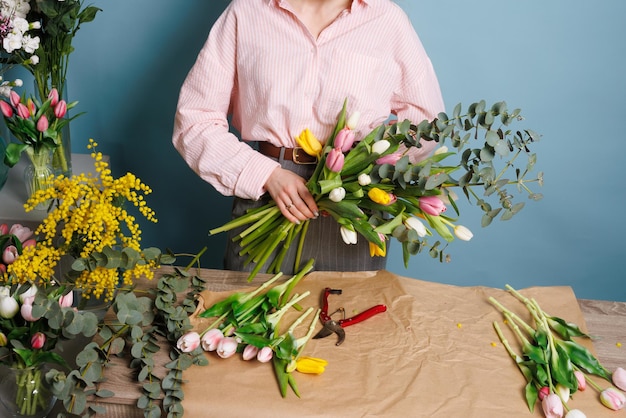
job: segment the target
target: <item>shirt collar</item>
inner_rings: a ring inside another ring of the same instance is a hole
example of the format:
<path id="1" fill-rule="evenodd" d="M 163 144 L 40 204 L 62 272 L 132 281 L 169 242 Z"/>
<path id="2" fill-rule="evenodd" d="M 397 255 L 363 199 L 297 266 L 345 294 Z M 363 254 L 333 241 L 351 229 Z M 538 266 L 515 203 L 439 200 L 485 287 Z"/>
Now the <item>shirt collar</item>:
<path id="1" fill-rule="evenodd" d="M 358 3 L 361 5 L 368 5 L 372 1 L 370 0 L 353 0 L 351 4 L 351 6 L 350 10 L 354 10 L 352 9 L 354 8 L 356 3 Z M 271 6 L 273 4 L 274 4 L 278 6 L 285 0 L 267 0 L 267 4 Z"/>

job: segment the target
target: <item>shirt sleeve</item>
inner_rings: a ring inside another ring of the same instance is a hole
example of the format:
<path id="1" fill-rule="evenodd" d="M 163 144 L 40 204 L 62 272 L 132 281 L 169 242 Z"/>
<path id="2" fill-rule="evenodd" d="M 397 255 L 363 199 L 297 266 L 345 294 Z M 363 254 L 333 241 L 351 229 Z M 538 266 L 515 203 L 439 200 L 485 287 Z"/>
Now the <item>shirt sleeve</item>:
<path id="1" fill-rule="evenodd" d="M 230 5 L 212 28 L 208 38 L 181 88 L 175 118 L 172 143 L 193 171 L 223 194 L 256 200 L 265 192 L 264 185 L 273 170 L 278 167 L 279 163 L 262 155 L 229 131 L 228 115 L 231 97 L 236 90 L 236 81 L 237 21 Z"/>
<path id="2" fill-rule="evenodd" d="M 401 77 L 396 91 L 392 100 L 392 112 L 397 115 L 399 121 L 407 119 L 415 123 L 425 120 L 431 121 L 437 117 L 438 113 L 445 111 L 445 108 L 439 84 L 432 63 L 410 21 L 403 11 L 404 21 L 399 27 L 397 41 L 394 46 L 396 60 L 400 67 Z M 426 158 L 437 145 L 434 141 L 421 140 L 422 148 L 411 148 L 409 154 L 412 162 Z"/>

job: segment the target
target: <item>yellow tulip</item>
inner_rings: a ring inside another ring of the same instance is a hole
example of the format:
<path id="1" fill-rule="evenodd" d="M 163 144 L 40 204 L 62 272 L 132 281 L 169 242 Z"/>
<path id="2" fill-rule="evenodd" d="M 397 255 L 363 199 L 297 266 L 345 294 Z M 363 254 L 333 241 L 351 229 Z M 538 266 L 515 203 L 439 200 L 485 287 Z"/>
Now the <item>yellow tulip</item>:
<path id="1" fill-rule="evenodd" d="M 314 374 L 320 374 L 325 371 L 325 367 L 328 363 L 327 361 L 319 358 L 317 358 L 302 356 L 296 360 L 296 370 L 301 373 Z"/>
<path id="2" fill-rule="evenodd" d="M 369 243 L 370 256 L 373 257 L 378 256 L 385 257 L 386 255 L 386 245 L 385 240 L 386 238 L 384 234 L 380 233 L 379 234 L 379 238 L 381 239 L 382 243 L 382 248 L 377 245 L 377 244 L 370 242 Z"/>
<path id="3" fill-rule="evenodd" d="M 385 192 L 385 191 L 378 188 L 372 188 L 368 193 L 368 197 L 373 201 L 376 203 L 383 204 L 381 205 L 386 205 L 390 204 L 392 199 L 389 193 Z"/>
<path id="4" fill-rule="evenodd" d="M 320 142 L 308 128 L 306 128 L 295 138 L 297 143 L 308 155 L 315 156 L 320 156 L 322 149 L 322 145 Z"/>

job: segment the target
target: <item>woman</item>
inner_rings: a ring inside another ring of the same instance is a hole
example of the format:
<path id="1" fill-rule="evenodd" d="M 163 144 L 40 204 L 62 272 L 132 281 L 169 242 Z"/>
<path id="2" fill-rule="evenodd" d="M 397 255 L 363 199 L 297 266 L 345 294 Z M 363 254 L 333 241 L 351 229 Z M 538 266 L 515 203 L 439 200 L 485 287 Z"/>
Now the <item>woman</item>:
<path id="1" fill-rule="evenodd" d="M 240 216 L 248 208 L 261 205 L 270 198 L 276 202 L 283 215 L 293 223 L 315 218 L 310 224 L 302 259 L 314 258 L 316 270 L 351 271 L 385 269 L 386 258 L 370 257 L 368 243 L 363 239 L 356 245 L 345 245 L 340 237 L 339 227 L 332 218 L 318 217 L 318 208 L 305 183 L 315 164 L 296 148 L 295 138 L 307 127 L 321 140 L 329 137 L 345 99 L 348 104 L 347 113 L 360 112 L 359 124 L 355 129 L 365 135 L 392 115 L 417 122 L 427 119 L 432 120 L 444 107 L 434 70 L 406 14 L 391 0 L 233 0 L 212 28 L 208 38 L 181 89 L 173 138 L 174 145 L 192 169 L 224 195 L 234 195 L 233 217 Z M 225 261 L 225 269 L 250 270 L 238 255 L 238 248 L 229 240 Z M 431 150 L 435 143 L 425 142 L 412 158 L 425 157 Z M 232 116 L 232 127 L 240 133 L 241 141 L 229 129 L 228 116 Z M 289 274 L 292 263 L 286 262 L 282 271 Z"/>

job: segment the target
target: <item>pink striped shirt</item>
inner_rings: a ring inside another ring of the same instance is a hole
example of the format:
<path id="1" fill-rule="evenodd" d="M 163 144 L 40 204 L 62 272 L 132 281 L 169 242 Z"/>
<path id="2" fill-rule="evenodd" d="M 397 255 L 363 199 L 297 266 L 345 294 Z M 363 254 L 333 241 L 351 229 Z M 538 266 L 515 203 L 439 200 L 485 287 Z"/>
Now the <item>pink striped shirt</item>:
<path id="1" fill-rule="evenodd" d="M 444 107 L 438 83 L 430 61 L 406 14 L 391 0 L 354 0 L 350 8 L 346 10 L 315 39 L 293 12 L 288 0 L 233 0 L 212 28 L 208 38 L 181 89 L 175 121 L 173 144 L 193 170 L 222 194 L 257 199 L 264 193 L 264 184 L 278 163 L 254 150 L 247 141 L 267 141 L 278 146 L 295 147 L 295 137 L 307 127 L 322 141 L 330 135 L 345 98 L 348 104 L 348 114 L 358 110 L 361 114 L 357 129 L 363 136 L 394 114 L 401 120 L 408 119 L 417 122 L 427 119 L 432 120 Z M 429 141 L 420 151 L 423 156 L 431 151 L 435 144 Z M 232 115 L 231 122 L 243 141 L 229 131 L 228 115 Z"/>

